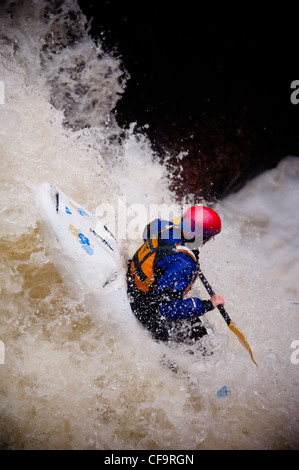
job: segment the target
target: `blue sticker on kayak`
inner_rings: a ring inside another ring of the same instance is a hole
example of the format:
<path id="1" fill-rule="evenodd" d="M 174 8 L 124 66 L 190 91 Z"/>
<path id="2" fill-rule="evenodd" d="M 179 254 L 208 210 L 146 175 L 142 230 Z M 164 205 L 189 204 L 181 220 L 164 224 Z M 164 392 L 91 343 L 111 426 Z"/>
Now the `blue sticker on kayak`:
<path id="1" fill-rule="evenodd" d="M 94 254 L 93 253 L 93 250 L 91 246 L 90 247 L 90 243 L 89 239 L 83 234 L 84 233 L 78 232 L 78 237 L 83 249 L 90 255 Z"/>
<path id="2" fill-rule="evenodd" d="M 77 238 L 80 243 L 82 247 L 86 252 L 87 254 L 92 255 L 93 255 L 94 251 L 90 244 L 90 242 L 88 238 L 81 232 L 71 224 L 70 223 L 69 228 L 70 232 Z"/>
<path id="3" fill-rule="evenodd" d="M 73 207 L 79 214 L 79 215 L 83 216 L 87 216 L 88 218 L 89 214 L 82 208 L 77 206 L 71 201 L 69 201 L 69 205 Z"/>
<path id="4" fill-rule="evenodd" d="M 78 213 L 82 216 L 88 216 L 87 212 L 83 209 L 79 207 L 77 209 Z"/>

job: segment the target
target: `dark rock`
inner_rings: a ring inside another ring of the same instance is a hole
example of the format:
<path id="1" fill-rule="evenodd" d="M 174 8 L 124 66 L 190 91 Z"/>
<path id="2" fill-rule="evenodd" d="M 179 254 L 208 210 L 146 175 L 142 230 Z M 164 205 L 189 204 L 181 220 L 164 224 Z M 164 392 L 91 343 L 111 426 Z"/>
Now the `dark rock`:
<path id="1" fill-rule="evenodd" d="M 95 40 L 98 36 L 109 51 L 114 50 L 122 59 L 124 68 L 131 76 L 123 96 L 118 103 L 114 112 L 120 125 L 124 128 L 134 121 L 148 135 L 154 148 L 161 158 L 170 154 L 168 163 L 174 170 L 175 178 L 170 181 L 178 196 L 189 192 L 207 199 L 221 198 L 243 186 L 249 179 L 274 166 L 288 154 L 299 155 L 299 109 L 290 100 L 292 80 L 299 79 L 296 68 L 293 34 L 297 29 L 291 25 L 291 15 L 287 16 L 288 24 L 287 31 L 280 29 L 284 23 L 281 8 L 278 19 L 273 19 L 267 11 L 264 17 L 252 7 L 253 15 L 246 9 L 240 12 L 219 11 L 219 7 L 213 4 L 210 10 L 199 7 L 196 2 L 183 4 L 151 1 L 145 7 L 138 3 L 103 1 L 78 2 L 88 18 L 93 17 L 91 33 Z M 177 158 L 178 152 L 185 152 L 182 159 Z"/>

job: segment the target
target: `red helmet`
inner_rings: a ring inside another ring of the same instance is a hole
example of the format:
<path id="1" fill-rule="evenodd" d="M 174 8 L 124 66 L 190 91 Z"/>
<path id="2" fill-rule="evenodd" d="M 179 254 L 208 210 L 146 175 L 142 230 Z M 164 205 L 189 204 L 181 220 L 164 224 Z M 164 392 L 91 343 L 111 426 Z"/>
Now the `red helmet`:
<path id="1" fill-rule="evenodd" d="M 204 240 L 206 240 L 217 234 L 221 232 L 221 220 L 218 214 L 212 209 L 205 206 L 193 206 L 187 210 L 184 214 L 182 218 L 182 229 L 183 233 L 186 237 L 190 237 L 201 238 Z"/>

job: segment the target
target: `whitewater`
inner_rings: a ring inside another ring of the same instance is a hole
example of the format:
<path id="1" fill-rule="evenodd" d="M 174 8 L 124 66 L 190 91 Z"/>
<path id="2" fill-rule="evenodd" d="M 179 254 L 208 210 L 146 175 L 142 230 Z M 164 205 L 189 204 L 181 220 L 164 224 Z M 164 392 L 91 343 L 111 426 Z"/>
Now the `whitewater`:
<path id="1" fill-rule="evenodd" d="M 58 270 L 50 249 L 35 196 L 43 182 L 54 184 L 93 214 L 106 204 L 112 205 L 118 218 L 119 200 L 126 202 L 128 221 L 137 227 L 137 236 L 122 238 L 119 270 L 124 276 L 127 261 L 141 243 L 142 230 L 132 209 L 136 203 L 145 208 L 174 204 L 175 196 L 169 188 L 172 173 L 153 151 L 147 138 L 132 125 L 127 131 L 119 127 L 110 113 L 124 91 L 127 77 L 123 72 L 120 59 L 104 51 L 90 39 L 85 18 L 74 1 L 65 1 L 60 6 L 44 1 L 2 2 L 0 13 L 0 76 L 2 95 L 0 107 L 1 222 L 0 227 L 0 345 L 0 449 L 182 449 L 298 449 L 299 363 L 299 238 L 299 157 L 286 155 L 277 167 L 264 173 L 248 183 L 242 190 L 225 198 L 214 206 L 222 218 L 222 233 L 200 251 L 201 267 L 215 290 L 226 299 L 227 311 L 245 335 L 259 364 L 256 368 L 245 350 L 227 327 L 218 310 L 207 313 L 204 321 L 210 331 L 206 346 L 209 355 L 195 357 L 183 349 L 155 343 L 133 318 L 120 282 L 110 296 L 102 296 L 100 291 L 91 296 L 72 288 L 72 277 Z M 198 280 L 191 295 L 209 298 Z M 191 194 L 184 203 L 197 202 Z M 228 394 L 220 394 L 225 386 Z"/>

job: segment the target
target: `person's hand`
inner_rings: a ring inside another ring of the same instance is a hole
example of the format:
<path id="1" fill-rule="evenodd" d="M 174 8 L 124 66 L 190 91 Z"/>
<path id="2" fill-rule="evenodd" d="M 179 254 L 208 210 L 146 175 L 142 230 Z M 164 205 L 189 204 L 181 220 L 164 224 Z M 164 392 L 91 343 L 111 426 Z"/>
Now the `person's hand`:
<path id="1" fill-rule="evenodd" d="M 223 305 L 223 306 L 225 305 L 225 301 L 224 301 L 223 297 L 222 297 L 218 295 L 213 295 L 215 296 L 212 296 L 210 300 L 212 303 L 214 308 L 215 308 L 219 305 Z"/>

